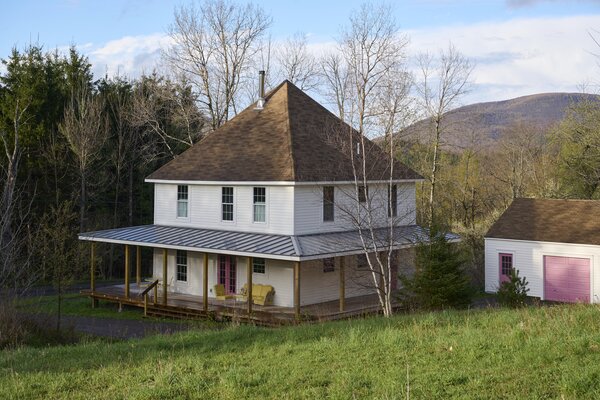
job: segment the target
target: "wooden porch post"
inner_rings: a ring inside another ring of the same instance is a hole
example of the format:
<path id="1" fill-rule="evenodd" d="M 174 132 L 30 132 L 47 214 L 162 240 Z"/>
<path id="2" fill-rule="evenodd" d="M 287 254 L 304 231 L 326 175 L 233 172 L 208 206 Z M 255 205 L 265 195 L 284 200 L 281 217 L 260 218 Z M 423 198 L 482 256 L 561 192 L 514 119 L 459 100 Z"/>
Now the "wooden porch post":
<path id="1" fill-rule="evenodd" d="M 300 321 L 300 303 L 301 305 L 300 298 L 300 266 L 301 266 L 300 262 L 295 262 L 294 269 L 294 312 L 296 321 Z"/>
<path id="2" fill-rule="evenodd" d="M 345 304 L 345 257 L 341 255 L 340 260 L 340 266 L 339 273 L 340 271 L 339 294 L 339 308 L 340 312 L 344 312 Z"/>
<path id="3" fill-rule="evenodd" d="M 92 241 L 91 245 L 90 264 L 90 290 L 93 295 L 95 291 L 95 251 L 96 243 Z M 93 297 L 92 299 L 92 308 L 95 308 L 97 303 L 95 299 Z"/>
<path id="4" fill-rule="evenodd" d="M 252 312 L 253 297 L 252 296 L 252 278 L 253 274 L 252 257 L 247 257 L 247 299 L 248 297 L 247 304 L 247 310 L 248 314 L 251 314 Z"/>
<path id="5" fill-rule="evenodd" d="M 208 312 L 208 253 L 204 252 L 203 267 L 203 309 L 205 313 Z"/>
<path id="6" fill-rule="evenodd" d="M 128 298 L 130 297 L 130 252 L 129 245 L 125 245 L 125 297 Z"/>
<path id="7" fill-rule="evenodd" d="M 136 282 L 138 286 L 138 288 L 141 284 L 141 248 L 140 246 L 136 246 Z"/>
<path id="8" fill-rule="evenodd" d="M 167 305 L 167 286 L 168 282 L 167 277 L 167 260 L 168 262 L 167 256 L 168 254 L 167 249 L 163 249 L 163 286 L 162 301 L 163 305 Z"/>

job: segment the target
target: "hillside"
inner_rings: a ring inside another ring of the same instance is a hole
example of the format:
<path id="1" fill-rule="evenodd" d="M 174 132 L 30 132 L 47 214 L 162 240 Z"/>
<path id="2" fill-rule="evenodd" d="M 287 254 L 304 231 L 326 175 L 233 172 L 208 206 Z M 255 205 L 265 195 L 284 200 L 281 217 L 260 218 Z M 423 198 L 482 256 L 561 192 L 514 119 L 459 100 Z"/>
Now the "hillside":
<path id="1" fill-rule="evenodd" d="M 489 144 L 500 138 L 505 130 L 518 124 L 524 124 L 542 128 L 548 128 L 562 119 L 567 108 L 572 104 L 587 100 L 594 101 L 600 100 L 600 96 L 596 95 L 573 93 L 543 93 L 501 101 L 478 103 L 461 107 L 447 113 L 446 118 L 446 132 L 447 144 L 457 146 L 467 146 L 475 135 L 481 144 Z M 404 133 L 421 137 L 427 133 L 428 121 L 422 120 L 410 126 Z"/>
<path id="2" fill-rule="evenodd" d="M 381 317 L 277 329 L 267 329 L 248 326 L 232 326 L 219 330 L 192 331 L 171 336 L 157 336 L 115 343 L 95 341 L 78 345 L 20 349 L 0 352 L 0 399 L 118 399 L 127 398 L 150 399 L 178 398 L 217 399 L 371 399 L 404 399 L 408 388 L 413 399 L 432 399 L 467 398 L 490 399 L 504 398 L 523 399 L 543 398 L 600 399 L 600 333 L 597 328 L 600 312 L 596 305 L 562 305 L 524 308 L 520 310 L 493 309 L 400 315 L 388 320 Z"/>

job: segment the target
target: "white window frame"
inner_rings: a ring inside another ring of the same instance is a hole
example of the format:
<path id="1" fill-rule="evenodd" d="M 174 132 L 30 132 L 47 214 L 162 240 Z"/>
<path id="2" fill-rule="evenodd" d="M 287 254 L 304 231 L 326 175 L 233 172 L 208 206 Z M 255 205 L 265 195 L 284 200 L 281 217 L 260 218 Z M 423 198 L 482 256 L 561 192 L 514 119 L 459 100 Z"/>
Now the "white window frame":
<path id="1" fill-rule="evenodd" d="M 330 224 L 335 222 L 335 195 L 336 189 L 335 191 L 335 186 L 331 185 L 326 185 L 322 187 L 321 193 L 322 197 L 321 211 L 322 215 L 322 222 L 325 224 Z M 331 205 L 332 209 L 332 219 L 330 220 L 325 220 L 325 189 L 326 187 L 330 187 L 332 188 L 333 196 L 333 200 Z"/>
<path id="2" fill-rule="evenodd" d="M 266 259 L 264 258 L 252 258 L 252 272 L 253 274 L 257 274 L 262 276 L 266 276 L 267 269 L 266 266 Z M 255 264 L 254 264 L 256 260 L 262 260 L 263 264 L 263 272 L 256 272 L 254 268 Z"/>
<path id="3" fill-rule="evenodd" d="M 175 273 L 176 281 L 180 283 L 186 283 L 186 285 L 189 281 L 188 276 L 189 270 L 188 266 L 189 268 L 188 252 L 185 250 L 176 250 L 175 259 Z M 179 267 L 184 267 L 185 269 L 185 280 L 183 280 L 179 279 Z M 180 255 L 184 255 L 185 259 L 185 263 L 181 263 L 179 262 L 180 258 Z"/>
<path id="4" fill-rule="evenodd" d="M 252 219 L 253 223 L 262 224 L 266 224 L 268 219 L 267 216 L 267 202 L 268 204 L 267 188 L 265 187 L 258 186 L 252 188 Z M 255 189 L 264 189 L 264 202 L 260 203 L 255 201 Z M 263 207 L 264 212 L 263 213 L 264 217 L 264 221 L 256 221 L 256 209 L 257 205 L 259 207 Z"/>
<path id="5" fill-rule="evenodd" d="M 179 220 L 189 220 L 190 216 L 190 185 L 176 185 L 176 218 Z M 179 207 L 180 203 L 182 204 L 186 204 L 186 216 L 179 216 Z M 179 196 L 180 192 L 180 188 L 186 187 L 186 199 L 180 199 Z"/>
<path id="6" fill-rule="evenodd" d="M 221 222 L 232 224 L 230 223 L 235 223 L 235 213 L 236 215 L 235 208 L 235 188 L 232 186 L 222 186 L 221 189 L 220 197 L 221 205 Z M 226 188 L 231 188 L 232 203 L 224 203 L 223 200 L 223 190 Z M 231 205 L 232 220 L 227 220 L 223 218 L 224 214 L 224 206 L 227 205 Z"/>

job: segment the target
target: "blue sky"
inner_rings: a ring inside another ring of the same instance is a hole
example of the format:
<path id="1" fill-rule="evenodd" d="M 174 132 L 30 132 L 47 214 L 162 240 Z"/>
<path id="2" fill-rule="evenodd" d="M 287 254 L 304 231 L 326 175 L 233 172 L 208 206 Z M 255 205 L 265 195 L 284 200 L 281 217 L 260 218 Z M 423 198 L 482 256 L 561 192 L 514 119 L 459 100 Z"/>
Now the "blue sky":
<path id="1" fill-rule="evenodd" d="M 543 91 L 575 91 L 583 82 L 594 88 L 597 84 L 595 75 L 600 75 L 592 52 L 598 52 L 588 34 L 595 29 L 600 31 L 600 1 L 520 0 L 486 1 L 462 0 L 402 0 L 391 2 L 398 23 L 411 39 L 411 52 L 434 51 L 451 41 L 478 65 L 474 74 L 476 86 L 470 100 L 494 100 Z M 90 57 L 96 74 L 117 72 L 134 76 L 153 67 L 166 40 L 166 31 L 172 19 L 174 7 L 187 1 L 131 0 L 116 1 L 56 0 L 18 0 L 3 4 L 3 15 L 0 27 L 0 58 L 6 58 L 13 46 L 21 48 L 31 41 L 38 41 L 49 49 L 75 44 Z M 298 31 L 308 34 L 313 51 L 318 52 L 330 45 L 352 10 L 358 7 L 362 1 L 267 0 L 258 2 L 273 19 L 271 33 L 274 40 L 282 40 Z"/>

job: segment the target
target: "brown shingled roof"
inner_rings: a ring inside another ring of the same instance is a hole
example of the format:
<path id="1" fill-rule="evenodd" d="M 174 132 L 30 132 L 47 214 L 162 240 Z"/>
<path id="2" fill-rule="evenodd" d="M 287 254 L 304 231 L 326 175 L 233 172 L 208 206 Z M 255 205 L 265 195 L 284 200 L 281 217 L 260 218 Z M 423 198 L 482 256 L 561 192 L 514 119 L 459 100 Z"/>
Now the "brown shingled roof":
<path id="1" fill-rule="evenodd" d="M 493 238 L 554 242 L 600 245 L 600 201 L 585 200 L 533 199 L 515 199 L 509 207 L 487 233 L 484 237 Z"/>
<path id="2" fill-rule="evenodd" d="M 198 181 L 288 181 L 292 182 L 345 181 L 353 180 L 348 143 L 351 134 L 356 140 L 358 133 L 287 80 L 267 94 L 265 108 L 259 111 L 252 105 L 171 161 L 150 175 L 147 179 Z M 384 180 L 390 176 L 385 152 L 375 144 L 368 140 L 366 153 L 369 164 L 368 180 Z M 394 179 L 422 179 L 417 173 L 397 161 L 394 166 Z"/>

